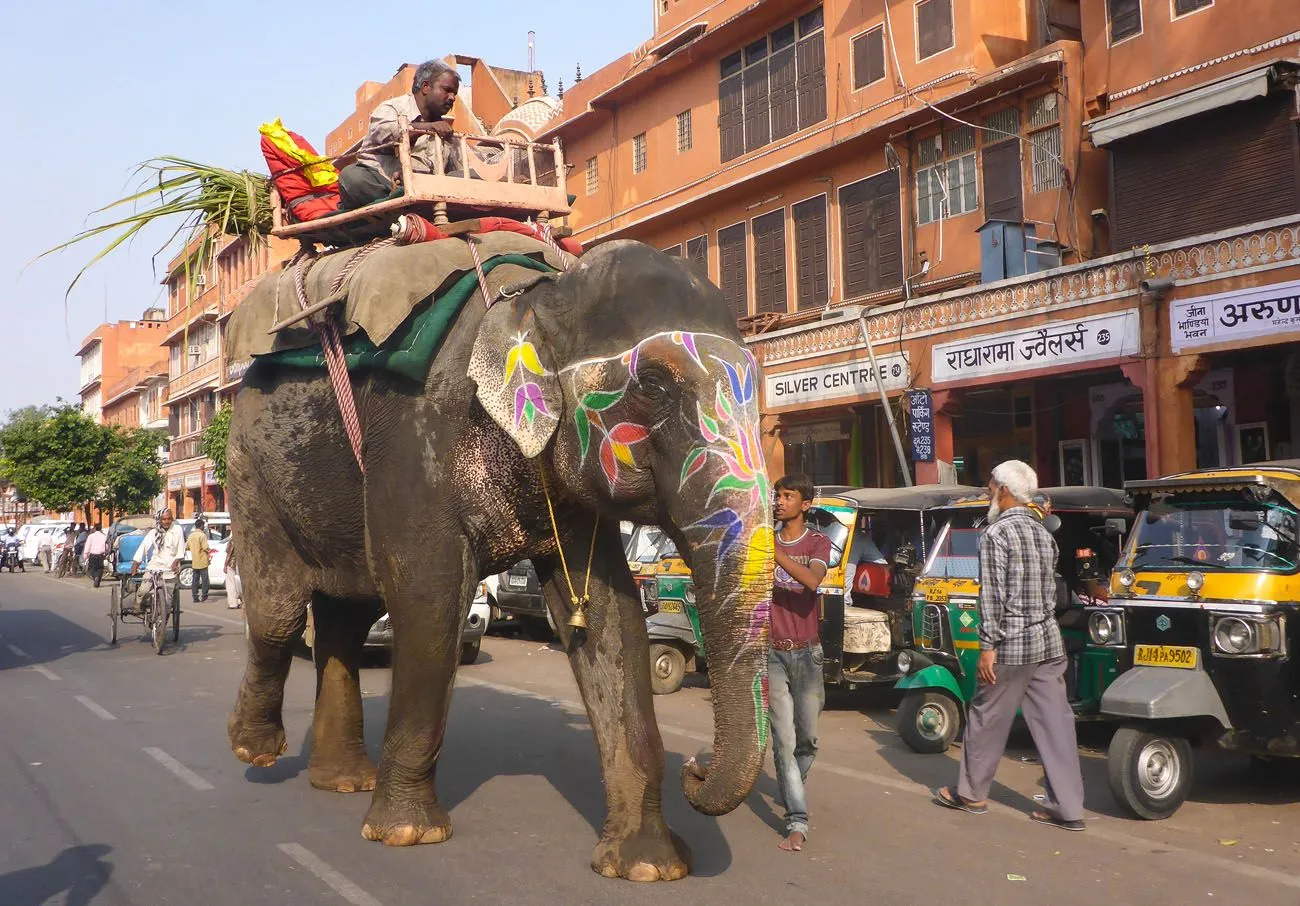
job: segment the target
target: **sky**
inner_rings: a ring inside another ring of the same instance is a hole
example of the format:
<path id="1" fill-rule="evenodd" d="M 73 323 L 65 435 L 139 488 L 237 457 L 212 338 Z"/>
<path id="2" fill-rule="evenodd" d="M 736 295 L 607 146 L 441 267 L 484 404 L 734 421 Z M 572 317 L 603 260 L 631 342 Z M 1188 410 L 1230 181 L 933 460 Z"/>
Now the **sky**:
<path id="1" fill-rule="evenodd" d="M 78 233 L 93 210 L 127 194 L 137 164 L 163 155 L 264 172 L 257 127 L 277 117 L 323 150 L 325 134 L 355 109 L 355 90 L 363 81 L 387 82 L 402 64 L 459 52 L 508 68 L 526 69 L 528 29 L 536 31 L 536 61 L 553 92 L 559 79 L 571 86 L 576 64 L 587 75 L 650 38 L 653 26 L 653 0 L 547 0 L 437 5 L 314 0 L 310 3 L 73 1 L 5 3 L 0 39 L 0 121 L 6 125 L 0 145 L 0 416 L 20 406 L 78 399 L 79 342 L 101 322 L 138 318 L 147 307 L 166 304 L 159 280 L 169 254 L 154 256 L 171 231 L 144 234 L 90 270 L 64 302 L 67 284 L 104 243 L 97 239 L 30 264 L 37 255 Z"/>

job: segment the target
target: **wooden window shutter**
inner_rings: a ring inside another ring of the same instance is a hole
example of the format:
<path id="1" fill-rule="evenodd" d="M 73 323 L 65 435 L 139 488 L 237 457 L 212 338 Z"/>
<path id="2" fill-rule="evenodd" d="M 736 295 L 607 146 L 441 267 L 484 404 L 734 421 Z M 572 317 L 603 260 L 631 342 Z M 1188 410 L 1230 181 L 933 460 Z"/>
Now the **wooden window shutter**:
<path id="1" fill-rule="evenodd" d="M 721 81 L 719 85 L 719 123 L 721 161 L 726 162 L 742 155 L 745 149 L 744 126 L 743 91 L 742 75 L 738 73 Z"/>
<path id="2" fill-rule="evenodd" d="M 797 292 L 796 303 L 798 311 L 826 306 L 829 296 L 827 249 L 827 201 L 824 195 L 794 205 L 792 211 L 795 228 L 795 245 L 797 276 Z"/>
<path id="3" fill-rule="evenodd" d="M 883 28 L 878 26 L 853 39 L 852 47 L 853 61 L 853 86 L 855 90 L 885 78 L 885 66 Z"/>
<path id="4" fill-rule="evenodd" d="M 682 244 L 678 244 L 663 250 L 665 254 L 675 257 L 682 257 L 683 248 Z"/>
<path id="5" fill-rule="evenodd" d="M 919 57 L 924 59 L 951 48 L 954 43 L 954 30 L 952 0 L 923 0 L 916 6 L 916 14 Z"/>
<path id="6" fill-rule="evenodd" d="M 748 316 L 749 312 L 747 287 L 746 244 L 747 233 L 746 224 L 742 222 L 718 231 L 720 266 L 720 283 L 724 299 L 737 319 Z"/>
<path id="7" fill-rule="evenodd" d="M 773 54 L 769 60 L 769 84 L 771 120 L 771 140 L 776 140 L 792 134 L 798 129 L 798 110 L 796 90 L 796 51 L 794 45 Z"/>
<path id="8" fill-rule="evenodd" d="M 783 314 L 788 310 L 787 299 L 786 245 L 785 213 L 783 208 L 755 218 L 753 222 L 755 250 L 755 313 L 773 312 Z"/>
<path id="9" fill-rule="evenodd" d="M 768 61 L 765 59 L 746 68 L 743 73 L 744 148 L 746 152 L 752 151 L 769 143 L 771 134 L 770 123 L 768 75 Z"/>
<path id="10" fill-rule="evenodd" d="M 840 192 L 841 226 L 844 267 L 844 295 L 846 300 L 871 293 L 902 286 L 902 270 L 899 180 L 896 171 L 890 171 L 842 188 Z"/>
<path id="11" fill-rule="evenodd" d="M 1112 43 L 1141 32 L 1142 28 L 1140 0 L 1108 0 L 1108 4 L 1110 19 L 1110 36 Z"/>
<path id="12" fill-rule="evenodd" d="M 826 119 L 827 114 L 826 93 L 826 65 L 824 38 L 824 31 L 819 30 L 797 43 L 797 84 L 799 128 L 803 129 Z"/>
<path id="13" fill-rule="evenodd" d="M 1017 138 L 986 146 L 983 150 L 983 170 L 985 218 L 1021 222 L 1024 218 L 1022 172 L 1020 142 Z"/>

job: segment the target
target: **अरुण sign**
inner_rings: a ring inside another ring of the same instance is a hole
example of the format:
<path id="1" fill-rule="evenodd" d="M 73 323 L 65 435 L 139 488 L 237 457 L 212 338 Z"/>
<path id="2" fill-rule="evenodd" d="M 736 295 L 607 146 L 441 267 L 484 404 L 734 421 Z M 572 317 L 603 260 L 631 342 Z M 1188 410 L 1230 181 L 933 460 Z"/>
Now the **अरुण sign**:
<path id="1" fill-rule="evenodd" d="M 1045 326 L 971 338 L 935 345 L 932 350 L 932 383 L 939 383 L 1029 371 L 1136 355 L 1140 349 L 1139 316 L 1136 308 L 1124 311 L 1058 322 Z"/>
<path id="2" fill-rule="evenodd" d="M 1226 342 L 1250 339 L 1282 331 L 1300 331 L 1300 280 L 1263 287 L 1232 291 L 1175 302 L 1170 305 L 1171 345 L 1173 352 Z"/>
<path id="3" fill-rule="evenodd" d="M 924 389 L 908 390 L 909 422 L 909 432 L 911 444 L 911 457 L 914 462 L 934 462 L 933 410 L 931 392 Z"/>
<path id="4" fill-rule="evenodd" d="M 870 360 L 866 357 L 839 364 L 818 366 L 791 371 L 769 373 L 765 375 L 765 403 L 768 408 L 843 400 L 864 401 L 877 394 L 877 387 Z M 909 360 L 904 352 L 876 356 L 886 392 L 905 389 L 910 379 Z"/>

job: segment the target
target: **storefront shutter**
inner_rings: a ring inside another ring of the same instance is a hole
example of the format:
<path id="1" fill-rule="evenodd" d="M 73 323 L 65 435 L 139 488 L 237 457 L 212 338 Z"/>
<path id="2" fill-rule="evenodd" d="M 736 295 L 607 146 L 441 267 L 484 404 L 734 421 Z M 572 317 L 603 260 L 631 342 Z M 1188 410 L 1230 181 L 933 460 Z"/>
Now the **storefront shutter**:
<path id="1" fill-rule="evenodd" d="M 749 315 L 747 289 L 746 252 L 746 224 L 743 222 L 718 231 L 718 236 L 720 263 L 720 283 L 724 299 L 738 319 Z"/>
<path id="2" fill-rule="evenodd" d="M 777 140 L 794 133 L 798 127 L 798 112 L 796 94 L 796 52 L 793 45 L 785 49 L 773 54 L 769 61 L 769 81 L 771 124 L 771 140 Z"/>
<path id="3" fill-rule="evenodd" d="M 1113 197 L 1111 213 L 1116 250 L 1174 240 L 1300 212 L 1295 123 L 1290 119 L 1294 95 L 1282 93 L 1239 103 L 1116 141 L 1111 147 Z"/>
<path id="4" fill-rule="evenodd" d="M 983 150 L 983 167 L 985 218 L 1022 222 L 1024 217 L 1023 206 L 1022 171 L 1019 140 L 1013 139 L 987 146 Z"/>
<path id="5" fill-rule="evenodd" d="M 782 209 L 755 218 L 753 222 L 755 249 L 755 287 L 756 313 L 772 312 L 782 314 L 787 312 L 786 234 L 785 229 L 785 213 Z"/>
<path id="6" fill-rule="evenodd" d="M 824 32 L 820 30 L 801 40 L 797 43 L 797 69 L 798 121 L 800 130 L 825 120 L 827 114 L 826 99 L 826 78 Z"/>
<path id="7" fill-rule="evenodd" d="M 719 85 L 719 124 L 721 160 L 725 162 L 744 154 L 744 120 L 742 75 L 738 73 L 721 81 Z"/>
<path id="8" fill-rule="evenodd" d="M 794 205 L 792 211 L 795 227 L 797 282 L 797 309 L 802 310 L 825 306 L 829 296 L 827 250 L 827 223 L 826 196 L 820 196 Z"/>
<path id="9" fill-rule="evenodd" d="M 902 282 L 902 269 L 899 182 L 897 171 L 889 171 L 845 187 L 840 192 L 841 226 L 844 268 L 844 294 L 846 299 L 900 286 Z"/>

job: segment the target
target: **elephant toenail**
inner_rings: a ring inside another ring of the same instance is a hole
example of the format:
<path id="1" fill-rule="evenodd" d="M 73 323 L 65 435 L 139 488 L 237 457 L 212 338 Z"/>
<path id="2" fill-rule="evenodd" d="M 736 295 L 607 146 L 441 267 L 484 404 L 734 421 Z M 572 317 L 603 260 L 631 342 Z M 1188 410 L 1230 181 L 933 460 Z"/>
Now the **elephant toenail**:
<path id="1" fill-rule="evenodd" d="M 637 882 L 648 882 L 660 880 L 660 873 L 657 867 L 646 863 L 641 863 L 632 867 L 628 874 L 628 879 Z"/>

